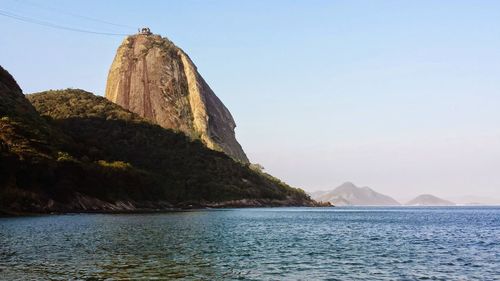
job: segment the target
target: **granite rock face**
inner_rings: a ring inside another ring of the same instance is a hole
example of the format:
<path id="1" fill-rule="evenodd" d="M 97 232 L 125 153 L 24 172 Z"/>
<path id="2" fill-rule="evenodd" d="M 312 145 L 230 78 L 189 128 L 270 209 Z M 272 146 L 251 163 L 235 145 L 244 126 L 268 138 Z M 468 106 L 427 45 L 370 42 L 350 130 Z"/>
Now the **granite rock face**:
<path id="1" fill-rule="evenodd" d="M 235 122 L 229 111 L 214 93 L 198 72 L 196 67 L 186 53 L 167 39 L 155 34 L 138 34 L 127 37 L 119 47 L 109 72 L 106 90 L 106 98 L 115 103 L 163 127 L 181 131 L 193 138 L 198 138 L 208 147 L 214 150 L 222 151 L 233 158 L 248 164 L 248 159 L 235 137 Z"/>

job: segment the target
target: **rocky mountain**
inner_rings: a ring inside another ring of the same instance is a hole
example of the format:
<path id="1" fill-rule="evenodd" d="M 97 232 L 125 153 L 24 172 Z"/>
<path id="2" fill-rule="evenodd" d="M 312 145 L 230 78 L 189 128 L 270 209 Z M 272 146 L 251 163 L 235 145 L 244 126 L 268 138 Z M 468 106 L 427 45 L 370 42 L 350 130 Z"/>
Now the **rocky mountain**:
<path id="1" fill-rule="evenodd" d="M 427 194 L 422 194 L 424 195 L 420 195 L 406 203 L 405 205 L 418 206 L 447 206 L 456 205 L 453 202 L 439 198 L 433 195 Z"/>
<path id="2" fill-rule="evenodd" d="M 397 201 L 390 197 L 386 195 L 381 194 L 375 191 L 368 187 L 356 187 L 353 183 L 347 182 L 330 191 L 317 192 L 312 194 L 311 195 L 313 199 L 322 202 L 329 202 L 336 206 L 355 205 L 400 205 Z"/>
<path id="3" fill-rule="evenodd" d="M 158 35 L 146 33 L 128 36 L 119 47 L 109 72 L 106 89 L 106 98 L 115 103 L 165 128 L 169 128 L 183 132 L 192 138 L 198 138 L 208 147 L 214 150 L 222 151 L 240 162 L 248 163 L 248 159 L 235 137 L 235 122 L 231 114 L 198 72 L 196 67 L 187 54 L 169 40 Z"/>
<path id="4" fill-rule="evenodd" d="M 301 190 L 291 187 L 267 174 L 250 169 L 249 164 L 237 162 L 222 152 L 209 149 L 198 140 L 189 139 L 185 134 L 162 128 L 129 111 L 103 98 L 81 90 L 49 91 L 28 96 L 28 101 L 15 81 L 4 69 L 0 67 L 0 213 L 37 212 L 68 212 L 162 210 L 174 208 L 196 207 L 253 206 L 313 206 L 317 204 Z"/>

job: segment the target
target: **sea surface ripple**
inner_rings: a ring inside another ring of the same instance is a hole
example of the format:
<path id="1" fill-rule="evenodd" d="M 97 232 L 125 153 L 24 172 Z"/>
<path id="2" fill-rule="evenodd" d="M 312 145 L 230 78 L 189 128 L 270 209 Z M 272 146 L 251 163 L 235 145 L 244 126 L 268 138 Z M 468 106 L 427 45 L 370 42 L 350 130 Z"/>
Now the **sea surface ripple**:
<path id="1" fill-rule="evenodd" d="M 0 218 L 0 280 L 6 280 L 285 280 L 500 280 L 500 207 L 407 207 L 369 207 L 363 208 L 348 207 L 344 208 L 276 208 L 208 210 L 155 214 L 85 214 Z"/>

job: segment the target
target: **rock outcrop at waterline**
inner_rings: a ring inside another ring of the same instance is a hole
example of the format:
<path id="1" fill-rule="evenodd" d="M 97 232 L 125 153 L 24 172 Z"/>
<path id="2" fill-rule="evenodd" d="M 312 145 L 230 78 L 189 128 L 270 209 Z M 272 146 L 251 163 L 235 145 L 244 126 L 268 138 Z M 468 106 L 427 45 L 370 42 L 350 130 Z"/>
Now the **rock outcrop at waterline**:
<path id="1" fill-rule="evenodd" d="M 127 37 L 119 47 L 109 72 L 106 89 L 106 98 L 119 105 L 163 127 L 181 131 L 193 138 L 198 138 L 209 148 L 224 152 L 233 158 L 248 164 L 248 159 L 235 137 L 235 122 L 230 112 L 214 93 L 198 72 L 196 67 L 186 53 L 167 39 L 158 35 L 148 34 L 138 34 Z"/>

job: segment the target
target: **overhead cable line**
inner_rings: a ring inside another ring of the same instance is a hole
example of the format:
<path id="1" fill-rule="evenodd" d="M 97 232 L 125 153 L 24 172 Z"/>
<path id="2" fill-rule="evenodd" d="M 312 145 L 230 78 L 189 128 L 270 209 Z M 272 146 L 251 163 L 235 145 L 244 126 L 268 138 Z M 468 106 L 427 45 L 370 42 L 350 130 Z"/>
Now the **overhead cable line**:
<path id="1" fill-rule="evenodd" d="M 66 14 L 67 15 L 80 18 L 87 20 L 101 23 L 119 27 L 132 28 L 137 28 L 135 27 L 122 24 L 114 23 L 107 21 L 82 15 L 70 12 L 57 8 L 45 5 L 41 5 L 37 3 L 33 3 L 26 1 L 19 1 L 19 3 L 39 8 L 56 13 Z"/>
<path id="2" fill-rule="evenodd" d="M 53 28 L 65 30 L 83 33 L 85 33 L 102 35 L 113 36 L 126 36 L 130 34 L 118 33 L 112 33 L 95 31 L 76 28 L 65 26 L 60 25 L 49 22 L 44 21 L 19 15 L 2 10 L 0 10 L 0 16 L 2 16 L 14 19 L 25 22 Z"/>

